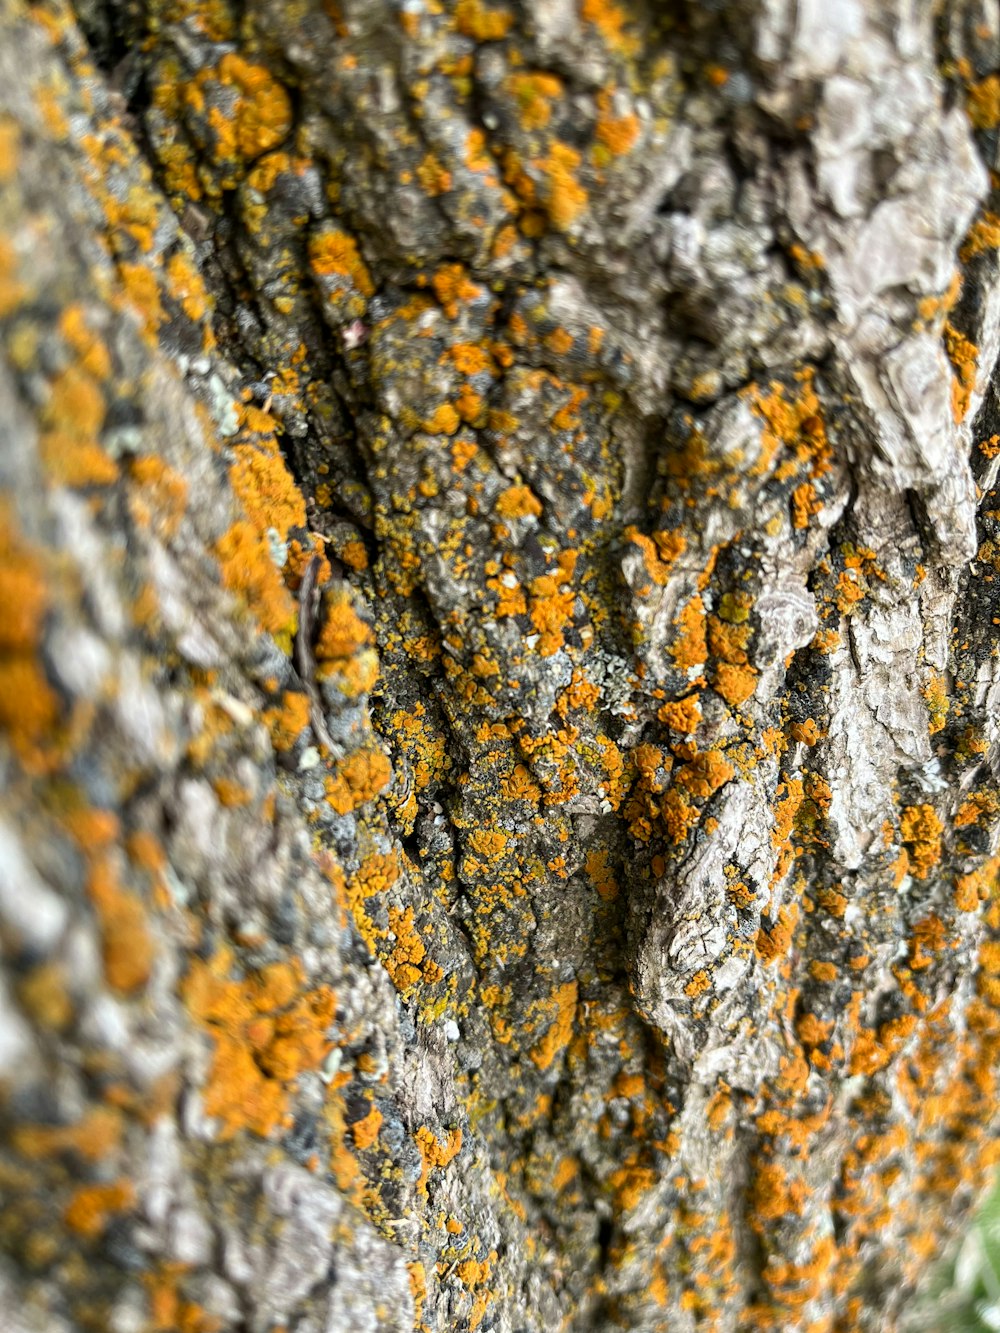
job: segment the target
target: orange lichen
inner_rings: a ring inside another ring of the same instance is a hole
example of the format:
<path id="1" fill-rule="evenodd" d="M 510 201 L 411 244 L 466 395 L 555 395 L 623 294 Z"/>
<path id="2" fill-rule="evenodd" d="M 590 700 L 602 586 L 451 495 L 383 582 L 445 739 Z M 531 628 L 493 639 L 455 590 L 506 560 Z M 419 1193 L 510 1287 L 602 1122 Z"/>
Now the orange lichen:
<path id="1" fill-rule="evenodd" d="M 44 963 L 31 969 L 19 982 L 17 988 L 18 1000 L 38 1025 L 58 1031 L 64 1029 L 73 1018 L 74 1008 L 68 990 L 64 970 L 56 963 Z"/>
<path id="2" fill-rule="evenodd" d="M 363 541 L 357 539 L 346 541 L 337 548 L 337 555 L 344 564 L 356 572 L 364 571 L 369 566 L 368 554 Z"/>
<path id="3" fill-rule="evenodd" d="M 541 656 L 551 656 L 564 644 L 563 630 L 570 622 L 577 591 L 568 580 L 572 573 L 573 553 L 563 553 L 560 559 L 561 572 L 537 576 L 531 583 L 530 619 L 540 635 L 538 647 Z"/>
<path id="4" fill-rule="evenodd" d="M 784 782 L 779 783 L 773 808 L 774 825 L 771 836 L 772 847 L 779 850 L 786 846 L 791 836 L 795 820 L 804 799 L 804 786 L 801 779 L 791 779 Z"/>
<path id="5" fill-rule="evenodd" d="M 921 692 L 928 706 L 928 730 L 932 735 L 942 730 L 947 721 L 950 705 L 947 682 L 946 678 L 937 672 L 933 672 Z"/>
<path id="6" fill-rule="evenodd" d="M 772 962 L 787 953 L 791 945 L 796 916 L 795 912 L 786 906 L 780 909 L 777 919 L 769 925 L 762 925 L 757 935 L 755 945 L 756 951 L 764 962 Z"/>
<path id="7" fill-rule="evenodd" d="M 597 893 L 607 902 L 618 896 L 619 888 L 612 869 L 610 865 L 607 850 L 590 851 L 586 859 L 585 866 L 586 872 Z"/>
<path id="8" fill-rule="evenodd" d="M 658 709 L 657 717 L 672 730 L 689 735 L 695 731 L 702 717 L 698 695 L 694 694 L 678 701 L 665 703 Z"/>
<path id="9" fill-rule="evenodd" d="M 863 1027 L 857 1034 L 849 1066 L 851 1074 L 863 1074 L 870 1075 L 887 1066 L 903 1044 L 913 1034 L 918 1020 L 912 1015 L 904 1015 L 882 1025 L 877 1031 Z"/>
<path id="10" fill-rule="evenodd" d="M 545 1034 L 528 1052 L 530 1059 L 540 1070 L 547 1070 L 568 1045 L 573 1034 L 573 1022 L 577 1004 L 578 992 L 577 982 L 573 980 L 565 983 L 558 987 L 549 1001 L 542 1002 L 536 1007 L 544 1012 L 553 1011 L 553 1019 Z"/>
<path id="11" fill-rule="evenodd" d="M 747 701 L 755 691 L 757 683 L 757 674 L 754 668 L 747 666 L 739 666 L 724 662 L 718 662 L 713 669 L 712 682 L 713 689 L 732 707 L 737 707 Z"/>
<path id="12" fill-rule="evenodd" d="M 915 924 L 912 931 L 909 944 L 909 966 L 914 971 L 920 971 L 930 966 L 933 962 L 933 956 L 941 951 L 947 944 L 947 934 L 944 924 L 936 914 L 932 913 Z"/>
<path id="13" fill-rule="evenodd" d="M 439 405 L 430 417 L 424 419 L 422 423 L 422 429 L 431 434 L 455 435 L 461 424 L 461 417 L 453 404 L 446 402 Z"/>
<path id="14" fill-rule="evenodd" d="M 980 904 L 995 896 L 1000 872 L 1000 858 L 990 858 L 982 866 L 966 875 L 956 876 L 954 902 L 957 909 L 961 911 L 976 911 Z"/>
<path id="15" fill-rule="evenodd" d="M 655 584 L 662 586 L 667 582 L 671 567 L 685 550 L 687 543 L 683 533 L 677 531 L 663 530 L 655 532 L 652 538 L 646 535 L 633 525 L 628 525 L 622 534 L 624 539 L 640 549 L 643 555 L 645 568 Z"/>
<path id="16" fill-rule="evenodd" d="M 383 750 L 374 744 L 353 752 L 340 762 L 336 774 L 326 782 L 327 801 L 338 814 L 347 814 L 375 798 L 390 783 L 392 776 L 391 763 Z"/>
<path id="17" fill-rule="evenodd" d="M 685 986 L 685 994 L 690 998 L 695 998 L 711 990 L 711 981 L 707 972 L 703 970 L 699 970 Z"/>
<path id="18" fill-rule="evenodd" d="M 574 346 L 574 337 L 566 328 L 558 327 L 544 337 L 544 345 L 559 356 L 566 356 Z"/>
<path id="19" fill-rule="evenodd" d="M 106 380 L 111 374 L 111 360 L 107 347 L 98 335 L 88 326 L 86 309 L 80 303 L 72 303 L 64 308 L 59 319 L 59 330 L 75 354 L 80 368 L 89 376 L 97 380 Z"/>
<path id="20" fill-rule="evenodd" d="M 151 1271 L 143 1275 L 144 1284 L 148 1291 L 150 1308 L 150 1333 L 221 1333 L 223 1326 L 219 1318 L 208 1313 L 200 1304 L 182 1298 L 177 1288 L 184 1269 L 183 1264 L 165 1264 L 163 1271 Z"/>
<path id="21" fill-rule="evenodd" d="M 669 649 L 677 669 L 687 672 L 702 666 L 707 658 L 706 620 L 704 606 L 701 597 L 696 595 L 687 602 L 675 618 L 677 637 Z"/>
<path id="22" fill-rule="evenodd" d="M 611 99 L 606 92 L 598 95 L 598 106 L 599 112 L 595 127 L 596 140 L 613 156 L 621 156 L 627 154 L 635 145 L 640 135 L 640 120 L 635 114 L 616 116 L 611 113 Z"/>
<path id="23" fill-rule="evenodd" d="M 708 750 L 697 754 L 686 764 L 677 771 L 677 781 L 684 785 L 692 795 L 705 799 L 709 797 L 734 776 L 736 770 L 719 750 Z"/>
<path id="24" fill-rule="evenodd" d="M 500 830 L 484 828 L 473 830 L 468 839 L 471 847 L 487 860 L 492 861 L 502 856 L 509 842 L 509 838 L 507 834 Z"/>
<path id="25" fill-rule="evenodd" d="M 649 1168 L 632 1161 L 611 1173 L 609 1183 L 614 1193 L 614 1204 L 617 1212 L 626 1213 L 635 1208 L 657 1183 L 658 1173 Z"/>
<path id="26" fill-rule="evenodd" d="M 808 1193 L 806 1184 L 802 1180 L 790 1177 L 785 1167 L 779 1163 L 764 1161 L 757 1163 L 750 1190 L 751 1206 L 751 1225 L 757 1232 L 763 1232 L 764 1228 L 762 1224 L 780 1219 L 788 1214 L 801 1215 Z"/>
<path id="27" fill-rule="evenodd" d="M 147 334 L 152 334 L 168 319 L 161 303 L 161 290 L 155 273 L 146 264 L 119 262 L 118 270 L 127 298 L 140 317 Z"/>
<path id="28" fill-rule="evenodd" d="M 955 828 L 979 825 L 982 820 L 991 818 L 1000 811 L 1000 797 L 992 791 L 986 790 L 971 792 L 960 805 L 954 819 Z"/>
<path id="29" fill-rule="evenodd" d="M 633 55 L 638 47 L 638 39 L 626 31 L 630 18 L 629 12 L 611 0 L 580 0 L 579 12 L 582 20 L 595 27 L 609 48 L 623 55 Z"/>
<path id="30" fill-rule="evenodd" d="M 866 596 L 866 589 L 859 580 L 855 570 L 842 570 L 838 576 L 835 599 L 838 608 L 843 614 L 847 614 Z"/>
<path id="31" fill-rule="evenodd" d="M 253 797 L 253 793 L 244 785 L 227 776 L 222 775 L 213 779 L 212 786 L 221 805 L 226 808 L 239 808 L 248 805 Z"/>
<path id="32" fill-rule="evenodd" d="M 396 937 L 393 947 L 383 959 L 386 970 L 398 991 L 405 992 L 422 981 L 430 985 L 441 978 L 443 974 L 440 966 L 426 957 L 426 948 L 423 940 L 415 927 L 413 907 L 409 906 L 404 910 L 391 906 L 388 913 L 390 934 Z"/>
<path id="33" fill-rule="evenodd" d="M 347 279 L 349 286 L 366 298 L 374 294 L 375 287 L 368 269 L 360 255 L 356 240 L 345 231 L 326 226 L 312 235 L 309 242 L 309 261 L 314 272 L 323 277 L 335 275 Z"/>
<path id="34" fill-rule="evenodd" d="M 946 351 L 954 369 L 951 390 L 952 415 L 957 425 L 964 420 L 968 413 L 975 384 L 979 349 L 948 321 L 944 327 L 944 339 Z"/>
<path id="35" fill-rule="evenodd" d="M 325 589 L 322 605 L 323 620 L 315 645 L 318 678 L 336 684 L 349 699 L 370 692 L 378 678 L 379 664 L 372 629 L 355 611 L 347 584 L 336 584 Z"/>
<path id="36" fill-rule="evenodd" d="M 746 649 L 751 637 L 752 629 L 744 617 L 743 623 L 730 623 L 713 614 L 708 617 L 707 626 L 708 630 L 707 637 L 708 648 L 712 655 L 727 663 L 734 665 L 746 665 L 749 659 Z"/>
<path id="37" fill-rule="evenodd" d="M 209 310 L 211 302 L 198 269 L 185 253 L 177 252 L 169 260 L 166 266 L 168 291 L 191 321 L 197 323 L 203 319 Z"/>
<path id="38" fill-rule="evenodd" d="M 969 263 L 974 257 L 992 250 L 1000 249 L 1000 217 L 986 210 L 971 226 L 959 254 L 960 261 L 964 264 Z"/>
<path id="39" fill-rule="evenodd" d="M 793 528 L 801 530 L 806 529 L 812 516 L 822 511 L 822 502 L 818 499 L 815 487 L 809 482 L 804 482 L 793 491 L 791 499 Z"/>
<path id="40" fill-rule="evenodd" d="M 224 948 L 206 962 L 195 958 L 180 990 L 186 1006 L 214 1040 L 213 1061 L 203 1091 L 205 1114 L 220 1120 L 219 1139 L 228 1140 L 244 1128 L 265 1138 L 284 1122 L 288 1108 L 289 1086 L 303 1071 L 317 1068 L 331 1047 L 324 1031 L 332 1021 L 336 1006 L 334 992 L 324 985 L 306 990 L 302 966 L 297 962 L 272 964 L 249 976 L 232 975 L 234 968 L 232 954 Z"/>
<path id="41" fill-rule="evenodd" d="M 236 444 L 233 449 L 235 461 L 229 470 L 229 478 L 234 491 L 260 533 L 266 534 L 269 528 L 275 530 L 281 541 L 286 541 L 291 527 L 305 527 L 306 515 L 304 500 L 276 446 L 268 449 L 249 444 Z"/>
<path id="42" fill-rule="evenodd" d="M 563 94 L 563 82 L 558 76 L 541 71 L 513 73 L 507 80 L 506 90 L 517 107 L 522 127 L 527 130 L 543 129 L 550 121 L 552 113 L 551 101 Z"/>
<path id="43" fill-rule="evenodd" d="M 579 710 L 590 712 L 595 708 L 600 697 L 600 689 L 578 668 L 573 671 L 570 683 L 558 698 L 556 707 L 561 717 L 565 718 L 570 711 Z"/>
<path id="44" fill-rule="evenodd" d="M 505 37 L 513 24 L 514 16 L 509 10 L 502 8 L 493 9 L 488 7 L 479 0 L 458 0 L 455 9 L 455 22 L 457 30 L 463 35 L 472 38 L 478 42 L 500 41 Z"/>
<path id="45" fill-rule="evenodd" d="M 543 201 L 547 217 L 556 231 L 568 231 L 586 207 L 589 201 L 587 193 L 574 174 L 581 164 L 580 154 L 570 146 L 557 141 L 553 143 L 548 158 L 541 163 L 547 184 Z"/>
<path id="46" fill-rule="evenodd" d="M 442 308 L 449 319 L 457 319 L 460 304 L 474 299 L 481 294 L 481 288 L 470 279 L 465 268 L 460 264 L 446 264 L 439 267 L 432 276 L 431 285 Z"/>
<path id="47" fill-rule="evenodd" d="M 460 1128 L 450 1129 L 443 1144 L 434 1132 L 426 1126 L 419 1126 L 415 1132 L 414 1139 L 423 1160 L 423 1169 L 418 1186 L 424 1186 L 431 1170 L 444 1168 L 455 1158 L 461 1149 L 463 1140 L 463 1133 Z"/>
<path id="48" fill-rule="evenodd" d="M 366 901 L 386 892 L 399 880 L 400 866 L 395 854 L 371 853 L 361 864 L 356 874 L 346 886 L 347 902 L 359 932 L 374 952 L 378 937 L 366 910 Z"/>
<path id="49" fill-rule="evenodd" d="M 919 878 L 925 879 L 941 858 L 941 835 L 944 827 L 932 806 L 927 803 L 905 807 L 901 813 L 900 822 L 901 836 L 907 848 L 912 872 Z"/>
<path id="50" fill-rule="evenodd" d="M 820 982 L 831 983 L 837 980 L 839 972 L 835 963 L 813 959 L 809 968 L 812 978 Z"/>
<path id="51" fill-rule="evenodd" d="M 58 698 L 48 682 L 37 654 L 50 597 L 40 557 L 17 533 L 13 517 L 5 505 L 0 505 L 0 602 L 5 610 L 0 622 L 0 730 L 7 734 L 22 761 L 35 767 L 43 760 L 39 746 L 46 746 L 52 738 L 60 711 Z"/>
<path id="52" fill-rule="evenodd" d="M 128 472 L 137 486 L 130 491 L 130 508 L 134 521 L 141 526 L 152 529 L 162 540 L 168 540 L 176 534 L 186 509 L 188 492 L 186 480 L 157 455 L 140 455 L 130 461 Z"/>
<path id="53" fill-rule="evenodd" d="M 465 162 L 468 169 L 472 172 L 481 174 L 488 180 L 495 179 L 493 172 L 493 161 L 488 150 L 486 136 L 483 130 L 478 127 L 472 127 L 466 137 L 466 155 Z"/>
<path id="54" fill-rule="evenodd" d="M 516 484 L 509 487 L 498 496 L 496 503 L 496 511 L 499 516 L 510 519 L 531 516 L 539 516 L 542 512 L 542 506 L 529 487 L 523 484 Z"/>
<path id="55" fill-rule="evenodd" d="M 3 236 L 0 240 L 0 318 L 10 315 L 26 300 L 31 290 L 27 283 L 18 276 L 20 266 L 18 254 L 10 238 Z"/>
<path id="56" fill-rule="evenodd" d="M 790 728 L 790 733 L 793 740 L 810 747 L 816 745 L 822 736 L 819 727 L 814 718 L 808 718 L 801 722 L 793 723 Z"/>
<path id="57" fill-rule="evenodd" d="M 20 156 L 20 128 L 16 122 L 5 117 L 0 123 L 0 184 L 6 185 L 13 181 L 18 168 Z"/>
<path id="58" fill-rule="evenodd" d="M 120 885 L 114 864 L 108 857 L 100 857 L 91 867 L 87 885 L 100 924 L 102 953 L 105 975 L 110 986 L 123 994 L 133 994 L 149 980 L 155 952 L 141 899 Z"/>
<path id="59" fill-rule="evenodd" d="M 249 522 L 240 519 L 216 542 L 215 553 L 219 562 L 223 585 L 231 592 L 241 597 L 264 629 L 273 634 L 284 649 L 289 652 L 297 618 L 295 605 L 274 564 L 266 538 Z"/>
<path id="60" fill-rule="evenodd" d="M 447 360 L 462 374 L 470 376 L 478 374 L 486 370 L 495 370 L 492 356 L 487 349 L 472 343 L 456 343 L 449 347 L 442 356 L 442 361 Z"/>
<path id="61" fill-rule="evenodd" d="M 435 198 L 448 192 L 452 187 L 452 175 L 443 165 L 435 154 L 428 152 L 416 167 L 416 175 L 425 193 L 430 197 Z"/>
<path id="62" fill-rule="evenodd" d="M 213 81 L 235 93 L 226 113 L 218 103 L 208 107 L 207 119 L 214 135 L 208 149 L 216 165 L 223 168 L 222 185 L 229 189 L 238 184 L 246 162 L 255 159 L 276 146 L 287 136 L 292 124 L 292 107 L 287 93 L 265 66 L 254 64 L 234 52 L 227 52 L 215 67 L 202 70 L 183 92 L 184 100 L 197 113 L 205 104 L 205 85 Z"/>
<path id="63" fill-rule="evenodd" d="M 40 440 L 40 451 L 46 471 L 55 483 L 74 487 L 110 484 L 118 478 L 118 467 L 101 446 L 98 439 L 106 414 L 104 394 L 97 380 L 78 365 L 71 365 L 53 379 L 49 387 L 49 398 L 41 413 L 44 430 Z"/>
<path id="64" fill-rule="evenodd" d="M 308 697 L 302 692 L 284 691 L 281 706 L 263 711 L 262 719 L 270 729 L 272 742 L 276 750 L 286 752 L 294 748 L 295 744 L 310 720 L 310 705 Z"/>
<path id="65" fill-rule="evenodd" d="M 800 1015 L 796 1021 L 796 1034 L 804 1046 L 818 1046 L 824 1043 L 830 1036 L 835 1025 L 833 1020 L 821 1020 L 814 1014 L 807 1012 Z"/>
<path id="66" fill-rule="evenodd" d="M 364 1151 L 369 1149 L 376 1143 L 383 1119 L 382 1113 L 373 1104 L 367 1113 L 362 1119 L 355 1121 L 351 1124 L 351 1131 L 355 1146 L 359 1150 Z"/>
<path id="67" fill-rule="evenodd" d="M 778 452 L 784 448 L 790 456 L 778 475 L 790 474 L 800 468 L 808 468 L 809 478 L 815 479 L 827 471 L 831 463 L 832 453 L 821 414 L 819 398 L 815 391 L 813 372 L 808 368 L 797 375 L 799 389 L 791 391 L 777 381 L 771 383 L 766 393 L 756 384 L 746 391 L 752 409 L 766 424 L 762 432 L 760 457 L 752 468 L 753 475 L 765 475 L 771 467 Z"/>
<path id="68" fill-rule="evenodd" d="M 665 831 L 675 845 L 683 842 L 692 828 L 696 826 L 700 817 L 700 811 L 681 792 L 672 787 L 664 796 L 660 817 Z"/>
<path id="69" fill-rule="evenodd" d="M 976 130 L 990 130 L 996 128 L 1000 122 L 1000 77 L 995 74 L 990 74 L 980 82 L 971 84 L 967 92 L 967 105 L 969 117 Z"/>
<path id="70" fill-rule="evenodd" d="M 125 1211 L 135 1203 L 135 1190 L 130 1180 L 122 1179 L 111 1183 L 80 1186 L 75 1192 L 64 1213 L 64 1222 L 70 1230 L 90 1240 L 96 1239 L 105 1231 L 113 1215 Z"/>
<path id="71" fill-rule="evenodd" d="M 121 1145 L 124 1123 L 121 1111 L 111 1106 L 94 1106 L 85 1112 L 81 1119 L 74 1124 L 59 1126 L 37 1125 L 15 1125 L 11 1132 L 11 1144 L 20 1155 L 35 1159 L 41 1159 L 71 1152 L 86 1162 L 99 1162 L 117 1150 Z"/>

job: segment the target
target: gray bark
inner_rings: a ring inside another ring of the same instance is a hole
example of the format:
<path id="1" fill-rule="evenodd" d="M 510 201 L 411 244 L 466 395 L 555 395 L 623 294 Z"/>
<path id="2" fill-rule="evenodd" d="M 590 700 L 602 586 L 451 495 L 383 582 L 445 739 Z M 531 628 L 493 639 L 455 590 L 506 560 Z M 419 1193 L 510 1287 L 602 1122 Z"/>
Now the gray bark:
<path id="1" fill-rule="evenodd" d="M 370 1330 L 887 1330 L 902 1326 L 919 1281 L 978 1196 L 996 1153 L 1000 985 L 997 825 L 998 462 L 1000 19 L 986 0 L 734 0 L 712 4 L 335 2 L 3 4 L 0 41 L 0 1324 L 14 1333 L 78 1329 L 354 1333 Z"/>

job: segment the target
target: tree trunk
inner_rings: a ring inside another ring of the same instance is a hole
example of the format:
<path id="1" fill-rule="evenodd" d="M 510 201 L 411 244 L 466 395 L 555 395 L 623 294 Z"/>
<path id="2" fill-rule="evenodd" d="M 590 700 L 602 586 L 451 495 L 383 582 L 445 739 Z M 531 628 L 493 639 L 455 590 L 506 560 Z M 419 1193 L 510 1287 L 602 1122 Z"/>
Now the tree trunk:
<path id="1" fill-rule="evenodd" d="M 1 0 L 0 38 L 0 1325 L 13 1333 L 665 1330 L 888 1330 L 903 1326 L 916 1284 L 973 1202 L 997 1154 L 1000 967 L 998 708 L 1000 219 L 996 216 L 1000 19 L 987 0 L 532 0 L 78 0 Z"/>

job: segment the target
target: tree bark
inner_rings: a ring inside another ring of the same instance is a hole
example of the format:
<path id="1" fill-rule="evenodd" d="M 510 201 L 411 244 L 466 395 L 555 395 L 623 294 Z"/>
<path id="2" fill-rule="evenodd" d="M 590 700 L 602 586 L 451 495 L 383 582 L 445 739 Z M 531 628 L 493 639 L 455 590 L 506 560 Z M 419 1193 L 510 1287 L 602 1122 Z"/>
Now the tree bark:
<path id="1" fill-rule="evenodd" d="M 976 1199 L 997 1155 L 1000 974 L 998 714 L 1000 219 L 996 216 L 1000 19 L 986 0 L 690 0 L 294 0 L 1 1 L 0 17 L 0 1324 L 16 1333 L 654 1330 L 888 1330 L 903 1326 L 921 1277 Z"/>

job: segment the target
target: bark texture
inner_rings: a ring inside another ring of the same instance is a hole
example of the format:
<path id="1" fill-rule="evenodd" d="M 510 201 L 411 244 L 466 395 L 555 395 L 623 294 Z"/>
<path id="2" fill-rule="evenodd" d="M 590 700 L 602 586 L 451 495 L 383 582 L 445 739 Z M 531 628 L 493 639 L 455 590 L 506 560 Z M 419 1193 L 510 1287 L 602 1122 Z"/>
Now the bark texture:
<path id="1" fill-rule="evenodd" d="M 0 1321 L 9 1333 L 273 1333 L 891 1330 L 996 1156 L 1000 1019 L 998 704 L 1000 228 L 995 195 L 1000 99 L 998 9 L 984 0 L 243 0 L 0 1 Z"/>

